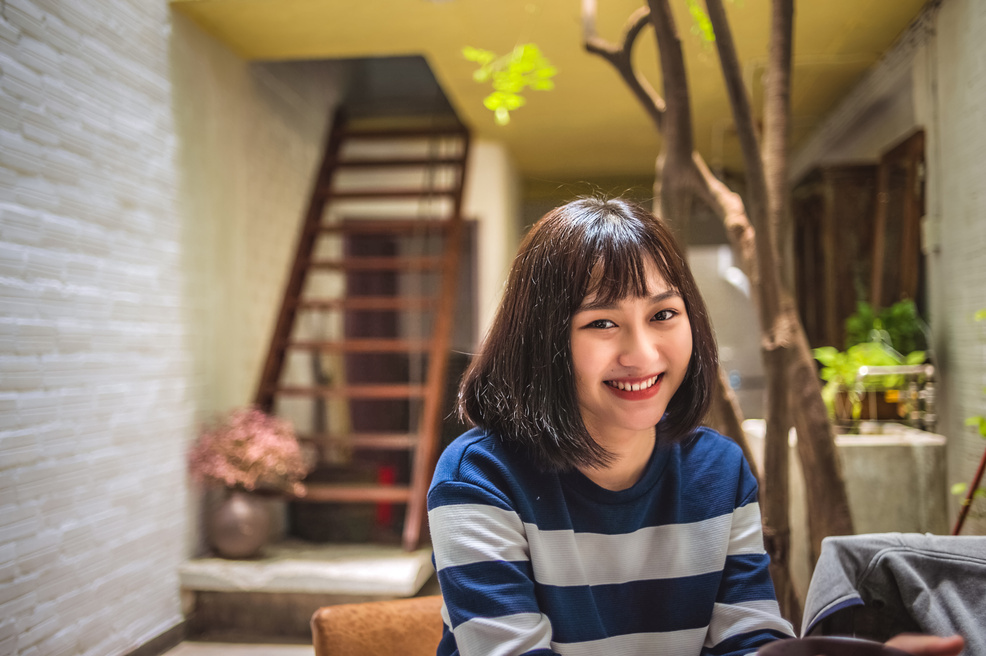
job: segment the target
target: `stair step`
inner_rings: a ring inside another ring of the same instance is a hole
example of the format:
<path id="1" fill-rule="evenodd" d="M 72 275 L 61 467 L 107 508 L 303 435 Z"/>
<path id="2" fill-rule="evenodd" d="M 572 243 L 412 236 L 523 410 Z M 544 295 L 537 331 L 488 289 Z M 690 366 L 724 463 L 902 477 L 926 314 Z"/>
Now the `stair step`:
<path id="1" fill-rule="evenodd" d="M 388 450 L 409 450 L 416 447 L 420 438 L 417 434 L 394 433 L 353 433 L 348 435 L 319 434 L 307 435 L 299 435 L 299 439 L 323 445 L 334 445 L 339 444 L 352 446 L 354 448 Z"/>
<path id="2" fill-rule="evenodd" d="M 443 263 L 443 258 L 438 256 L 425 256 L 421 257 L 407 256 L 405 257 L 360 257 L 346 258 L 339 260 L 315 260 L 308 263 L 308 268 L 330 270 L 361 271 L 388 271 L 411 270 L 440 270 Z"/>
<path id="3" fill-rule="evenodd" d="M 319 226 L 318 232 L 332 234 L 375 234 L 380 233 L 393 234 L 398 233 L 411 234 L 428 231 L 438 231 L 445 232 L 449 229 L 450 223 L 448 219 L 437 217 L 433 219 L 402 219 L 398 220 L 384 219 L 353 220 L 335 224 Z"/>
<path id="4" fill-rule="evenodd" d="M 388 339 L 380 339 L 366 338 L 364 339 L 348 339 L 341 341 L 311 340 L 297 340 L 287 343 L 287 348 L 298 349 L 315 350 L 325 352 L 372 353 L 395 352 L 426 352 L 432 347 L 428 340 Z"/>
<path id="5" fill-rule="evenodd" d="M 275 393 L 282 396 L 303 396 L 329 398 L 370 399 L 397 399 L 424 398 L 426 387 L 422 385 L 396 384 L 367 384 L 329 387 L 325 386 L 278 386 L 274 388 Z"/>
<path id="6" fill-rule="evenodd" d="M 330 198 L 339 200 L 356 199 L 409 198 L 434 197 L 454 197 L 458 194 L 456 189 L 450 188 L 426 189 L 427 188 L 381 189 L 339 190 L 320 188 L 317 192 L 326 198 Z"/>
<path id="7" fill-rule="evenodd" d="M 312 483 L 304 485 L 307 493 L 303 496 L 292 496 L 293 501 L 304 502 L 330 502 L 349 503 L 372 502 L 406 503 L 410 496 L 410 486 L 398 485 L 391 486 L 371 485 L 356 485 L 340 484 Z"/>
<path id="8" fill-rule="evenodd" d="M 391 168 L 457 165 L 462 165 L 464 161 L 461 156 L 439 156 L 437 157 L 416 157 L 394 158 L 362 158 L 342 159 L 335 162 L 337 168 Z"/>
<path id="9" fill-rule="evenodd" d="M 443 136 L 464 138 L 468 133 L 462 126 L 423 126 L 419 127 L 396 128 L 390 129 L 385 128 L 375 129 L 351 128 L 342 130 L 342 135 L 348 139 L 391 139 L 433 137 Z"/>
<path id="10" fill-rule="evenodd" d="M 308 299 L 296 302 L 296 308 L 310 310 L 393 310 L 432 309 L 437 303 L 437 299 L 433 297 L 418 297 L 402 296 L 398 297 L 380 296 L 369 296 L 365 297 L 353 297 L 333 299 Z"/>

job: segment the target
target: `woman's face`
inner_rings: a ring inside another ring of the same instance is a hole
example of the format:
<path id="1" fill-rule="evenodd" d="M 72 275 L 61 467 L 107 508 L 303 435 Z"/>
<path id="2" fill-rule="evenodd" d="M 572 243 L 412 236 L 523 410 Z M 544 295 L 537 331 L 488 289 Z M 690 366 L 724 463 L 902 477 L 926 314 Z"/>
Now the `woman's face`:
<path id="1" fill-rule="evenodd" d="M 646 264 L 647 295 L 639 298 L 625 298 L 604 306 L 595 303 L 593 294 L 586 298 L 572 318 L 571 345 L 577 397 L 583 420 L 591 436 L 604 447 L 614 445 L 619 441 L 643 436 L 654 437 L 654 427 L 663 416 L 670 400 L 684 379 L 692 353 L 692 333 L 683 297 L 667 284 L 652 261 L 648 260 Z"/>

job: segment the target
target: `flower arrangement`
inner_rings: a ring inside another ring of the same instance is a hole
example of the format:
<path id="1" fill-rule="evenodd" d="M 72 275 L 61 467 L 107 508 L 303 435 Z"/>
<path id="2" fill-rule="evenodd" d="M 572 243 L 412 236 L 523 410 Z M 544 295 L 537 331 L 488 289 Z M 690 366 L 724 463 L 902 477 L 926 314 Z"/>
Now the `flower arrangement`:
<path id="1" fill-rule="evenodd" d="M 271 416 L 254 407 L 234 409 L 221 421 L 205 429 L 188 454 L 188 462 L 191 475 L 197 481 L 214 481 L 229 487 L 240 487 L 250 490 L 261 488 L 285 489 L 299 496 L 305 495 L 305 487 L 299 482 L 311 471 L 311 463 L 302 450 L 290 422 Z"/>

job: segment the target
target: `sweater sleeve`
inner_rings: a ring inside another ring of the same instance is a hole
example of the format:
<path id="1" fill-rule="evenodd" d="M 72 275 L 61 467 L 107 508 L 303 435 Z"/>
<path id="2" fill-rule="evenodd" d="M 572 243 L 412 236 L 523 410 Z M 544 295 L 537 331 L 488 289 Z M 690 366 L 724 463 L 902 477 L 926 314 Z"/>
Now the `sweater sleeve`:
<path id="1" fill-rule="evenodd" d="M 501 496 L 474 484 L 454 481 L 445 481 L 432 487 L 429 493 L 428 514 L 436 568 L 444 601 L 443 617 L 446 623 L 446 634 L 438 654 L 460 654 L 464 656 L 548 656 L 554 653 L 551 648 L 552 629 L 548 618 L 541 612 L 536 598 L 528 544 L 524 525 L 518 515 Z M 450 630 L 455 640 L 448 639 Z"/>
<path id="2" fill-rule="evenodd" d="M 712 656 L 737 656 L 756 653 L 758 647 L 778 639 L 794 637 L 793 626 L 781 617 L 769 572 L 769 558 L 763 544 L 761 516 L 754 482 L 753 492 L 733 511 L 726 562 L 702 654 Z M 752 477 L 745 466 L 745 475 Z"/>

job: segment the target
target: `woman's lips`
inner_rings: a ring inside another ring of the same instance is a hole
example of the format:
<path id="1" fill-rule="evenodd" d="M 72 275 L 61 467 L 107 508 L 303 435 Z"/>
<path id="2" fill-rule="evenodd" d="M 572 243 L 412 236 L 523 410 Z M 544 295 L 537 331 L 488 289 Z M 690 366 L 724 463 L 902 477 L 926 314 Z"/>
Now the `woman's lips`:
<path id="1" fill-rule="evenodd" d="M 643 400 L 651 398 L 658 393 L 663 374 L 658 375 L 645 378 L 610 380 L 604 381 L 607 387 L 613 394 L 622 399 L 629 400 Z"/>

